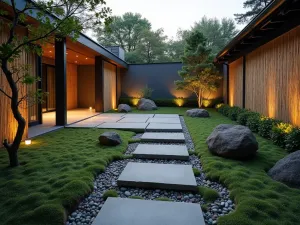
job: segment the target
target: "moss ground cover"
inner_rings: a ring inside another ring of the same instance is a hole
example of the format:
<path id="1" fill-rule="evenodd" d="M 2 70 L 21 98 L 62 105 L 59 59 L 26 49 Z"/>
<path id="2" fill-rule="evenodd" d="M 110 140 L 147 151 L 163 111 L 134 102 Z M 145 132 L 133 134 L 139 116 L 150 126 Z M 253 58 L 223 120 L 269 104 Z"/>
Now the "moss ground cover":
<path id="1" fill-rule="evenodd" d="M 300 209 L 299 205 L 300 199 L 300 190 L 290 188 L 283 184 L 272 180 L 266 173 L 276 162 L 287 154 L 285 150 L 275 145 L 271 141 L 255 135 L 259 144 L 259 150 L 257 156 L 253 159 L 249 161 L 238 161 L 227 159 L 212 155 L 208 150 L 205 141 L 214 128 L 219 124 L 234 124 L 236 123 L 212 109 L 209 111 L 211 118 L 195 118 L 185 117 L 185 121 L 194 142 L 197 154 L 200 158 L 205 172 L 210 179 L 219 181 L 227 186 L 231 193 L 231 197 L 237 205 L 236 210 L 229 214 L 218 219 L 218 225 L 298 225 L 300 220 Z M 180 108 L 164 107 L 155 111 L 141 112 L 134 109 L 132 113 L 177 113 L 183 115 L 187 108 Z"/>
<path id="2" fill-rule="evenodd" d="M 95 175 L 103 171 L 106 165 L 111 161 L 117 159 L 122 158 L 122 153 L 126 150 L 128 141 L 133 136 L 133 132 L 118 131 L 123 141 L 121 145 L 114 147 L 101 146 L 98 142 L 99 135 L 108 130 L 90 129 L 63 129 L 35 138 L 30 146 L 22 145 L 19 154 L 19 160 L 22 165 L 16 168 L 8 168 L 8 159 L 6 151 L 0 148 L 0 225 L 15 225 L 19 224 L 28 225 L 62 225 L 66 216 L 66 212 L 74 207 L 80 199 L 89 193 L 92 189 Z"/>

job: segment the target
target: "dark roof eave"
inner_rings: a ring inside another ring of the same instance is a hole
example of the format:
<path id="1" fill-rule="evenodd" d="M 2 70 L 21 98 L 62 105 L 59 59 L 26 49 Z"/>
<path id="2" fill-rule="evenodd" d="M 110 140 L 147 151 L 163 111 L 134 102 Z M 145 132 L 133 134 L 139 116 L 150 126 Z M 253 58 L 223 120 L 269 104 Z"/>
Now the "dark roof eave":
<path id="1" fill-rule="evenodd" d="M 251 20 L 249 24 L 232 39 L 216 56 L 214 61 L 217 62 L 219 57 L 221 57 L 225 54 L 233 47 L 243 38 L 254 28 L 268 16 L 275 10 L 283 4 L 287 0 L 275 0 L 272 2 L 259 13 L 256 17 Z"/>

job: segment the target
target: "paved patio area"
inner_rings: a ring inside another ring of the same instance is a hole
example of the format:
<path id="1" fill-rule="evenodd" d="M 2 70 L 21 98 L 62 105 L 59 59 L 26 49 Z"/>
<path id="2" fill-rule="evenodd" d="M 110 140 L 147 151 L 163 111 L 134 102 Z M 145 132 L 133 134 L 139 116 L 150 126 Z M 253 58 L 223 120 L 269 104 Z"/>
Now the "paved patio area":
<path id="1" fill-rule="evenodd" d="M 175 114 L 136 114 L 132 113 L 128 114 L 122 113 L 104 113 L 85 120 L 69 125 L 66 127 L 79 128 L 96 128 L 119 129 L 125 130 L 144 131 L 178 132 L 182 131 L 182 127 L 180 122 L 179 115 Z"/>

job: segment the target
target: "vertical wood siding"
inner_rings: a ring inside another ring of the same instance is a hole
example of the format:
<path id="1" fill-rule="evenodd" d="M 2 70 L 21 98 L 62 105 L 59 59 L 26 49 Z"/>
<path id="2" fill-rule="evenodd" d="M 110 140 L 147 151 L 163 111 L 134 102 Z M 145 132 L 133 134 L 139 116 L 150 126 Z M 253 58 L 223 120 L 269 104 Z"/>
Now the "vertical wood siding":
<path id="1" fill-rule="evenodd" d="M 88 66 L 84 65 L 80 65 L 79 67 L 78 65 L 78 75 L 77 80 L 78 92 L 77 96 L 78 100 L 78 107 L 80 108 L 84 108 L 95 107 L 95 67 L 94 65 Z"/>
<path id="2" fill-rule="evenodd" d="M 298 27 L 260 47 L 248 55 L 247 54 L 246 67 L 246 108 L 253 110 L 268 116 L 277 118 L 296 125 L 300 126 L 300 25 Z"/>
<path id="3" fill-rule="evenodd" d="M 116 97 L 117 93 L 116 74 L 116 66 L 110 63 L 106 62 L 104 62 L 104 66 L 103 81 L 103 88 L 104 108 L 104 112 L 112 109 L 116 108 Z"/>
<path id="4" fill-rule="evenodd" d="M 233 62 L 229 64 L 229 105 L 232 106 L 237 106 L 242 107 L 243 101 L 243 61 L 242 57 Z"/>
<path id="5" fill-rule="evenodd" d="M 4 95 L 5 94 L 0 93 L 0 147 L 2 147 L 2 143 L 4 139 L 8 139 L 11 143 L 16 133 L 17 123 L 11 111 L 10 106 L 10 99 Z M 34 62 L 34 59 L 31 57 L 36 57 L 32 54 L 28 54 L 22 51 L 19 58 L 14 60 L 14 62 L 9 66 L 14 66 L 16 67 Z M 10 87 L 1 69 L 0 70 L 0 86 L 7 94 L 11 95 Z M 23 101 L 20 105 L 20 111 L 25 120 L 28 121 L 28 117 L 27 102 Z M 0 44 L 6 41 L 8 37 L 8 30 L 7 26 L 2 26 L 0 36 Z M 27 93 L 27 87 L 19 82 L 18 86 L 19 92 L 19 97 Z M 17 35 L 26 35 L 26 30 L 22 29 L 17 30 Z M 26 123 L 26 126 L 23 138 L 26 138 L 28 134 L 28 127 Z M 14 77 L 15 81 L 18 77 Z M 35 68 L 35 65 L 32 66 Z"/>
<path id="6" fill-rule="evenodd" d="M 77 95 L 77 65 L 75 64 L 67 63 L 67 109 L 73 109 L 78 108 Z"/>

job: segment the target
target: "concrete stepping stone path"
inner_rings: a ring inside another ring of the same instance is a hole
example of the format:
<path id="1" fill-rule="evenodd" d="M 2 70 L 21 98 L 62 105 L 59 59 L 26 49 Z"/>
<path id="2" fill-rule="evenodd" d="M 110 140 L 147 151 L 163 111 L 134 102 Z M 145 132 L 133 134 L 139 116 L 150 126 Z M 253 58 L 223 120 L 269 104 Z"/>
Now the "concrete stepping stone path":
<path id="1" fill-rule="evenodd" d="M 157 201 L 145 200 L 133 199 L 113 198 L 109 197 L 106 201 L 101 210 L 95 219 L 92 225 L 205 225 L 201 208 L 199 204 L 189 203 L 173 202 Z"/>
<path id="2" fill-rule="evenodd" d="M 111 123 L 107 122 L 109 123 L 104 123 L 97 126 L 97 128 L 114 129 L 132 130 L 133 131 L 144 131 L 148 124 L 148 123 L 116 123 Z"/>
<path id="3" fill-rule="evenodd" d="M 179 115 L 177 114 L 155 114 L 154 118 L 179 118 Z"/>
<path id="4" fill-rule="evenodd" d="M 184 145 L 167 145 L 147 144 L 139 144 L 133 153 L 132 153 L 135 158 L 153 159 L 180 160 L 189 160 L 189 154 L 186 146 Z"/>
<path id="5" fill-rule="evenodd" d="M 173 164 L 142 163 L 129 162 L 124 169 L 119 177 L 117 181 L 118 186 L 122 186 L 153 189 L 167 189 L 185 191 L 197 191 L 197 185 L 191 165 Z"/>
<path id="6" fill-rule="evenodd" d="M 180 123 L 179 124 L 163 123 L 148 123 L 150 124 L 146 127 L 146 131 L 153 132 L 180 132 L 182 131 L 182 127 Z"/>
<path id="7" fill-rule="evenodd" d="M 183 143 L 185 142 L 185 138 L 183 133 L 172 133 L 154 132 L 147 132 L 143 134 L 140 139 L 144 142 L 150 142 L 163 143 L 161 142 L 170 143 Z"/>
<path id="8" fill-rule="evenodd" d="M 154 117 L 156 118 L 150 118 L 148 121 L 148 122 L 153 123 L 168 123 L 175 124 L 179 124 L 181 123 L 179 118 L 158 118 Z"/>

